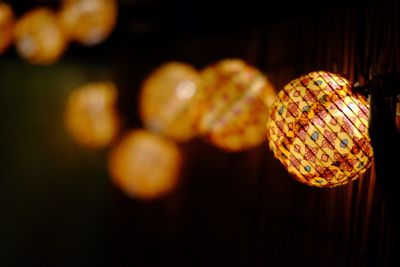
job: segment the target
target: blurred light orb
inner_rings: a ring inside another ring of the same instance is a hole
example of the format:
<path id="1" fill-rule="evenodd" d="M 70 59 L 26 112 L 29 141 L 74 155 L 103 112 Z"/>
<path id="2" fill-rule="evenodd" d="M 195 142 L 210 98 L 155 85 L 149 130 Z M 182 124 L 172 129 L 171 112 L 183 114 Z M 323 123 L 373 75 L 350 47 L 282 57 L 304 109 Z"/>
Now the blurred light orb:
<path id="1" fill-rule="evenodd" d="M 118 187 L 130 197 L 144 200 L 148 200 L 160 197 L 171 192 L 175 187 L 178 181 L 181 163 L 181 155 L 177 146 L 172 142 L 162 137 L 144 130 L 133 130 L 124 137 L 111 152 L 109 159 L 109 172 L 113 180 Z"/>
<path id="2" fill-rule="evenodd" d="M 56 62 L 62 55 L 66 48 L 67 44 L 66 38 L 61 29 L 56 16 L 50 9 L 44 8 L 38 8 L 27 13 L 17 21 L 15 28 L 15 41 L 17 50 L 19 55 L 33 64 L 51 64 Z"/>
<path id="3" fill-rule="evenodd" d="M 14 17 L 13 12 L 9 5 L 6 4 L 2 2 L 0 2 L 0 54 L 2 54 L 9 47 L 11 43 L 13 38 L 14 22 Z"/>
<path id="4" fill-rule="evenodd" d="M 320 71 L 310 73 L 292 81 L 279 92 L 278 97 L 273 105 L 267 127 L 270 148 L 287 169 L 290 174 L 297 180 L 308 185 L 318 187 L 333 187 L 345 184 L 360 177 L 371 165 L 373 154 L 368 133 L 369 106 L 365 99 L 352 93 L 352 87 L 349 81 L 338 75 L 327 72 Z"/>
<path id="5" fill-rule="evenodd" d="M 110 82 L 105 82 L 101 83 L 91 83 L 74 90 L 71 94 L 66 105 L 65 120 L 66 126 L 73 138 L 81 145 L 88 148 L 100 148 L 108 145 L 117 137 L 120 127 L 120 123 L 117 110 L 116 111 L 117 91 L 114 85 Z"/>
<path id="6" fill-rule="evenodd" d="M 117 18 L 117 2 L 114 0 L 64 0 L 62 3 L 62 8 L 59 15 L 60 16 L 60 20 L 64 30 L 69 38 L 87 46 L 99 44 L 109 37 L 116 24 Z"/>
<path id="7" fill-rule="evenodd" d="M 181 142 L 187 141 L 197 134 L 196 127 L 196 120 L 199 115 L 199 103 L 203 100 L 204 94 L 199 73 L 191 66 L 187 64 L 176 62 L 171 62 L 163 65 L 152 72 L 145 81 L 141 89 L 140 102 L 140 116 L 146 128 L 153 132 L 161 134 Z"/>
<path id="8" fill-rule="evenodd" d="M 268 109 L 272 104 L 276 96 L 273 86 L 268 80 L 260 71 L 241 60 L 237 59 L 226 59 L 207 67 L 201 72 L 205 93 L 207 97 L 202 106 L 202 114 L 198 124 L 199 132 L 210 142 L 220 148 L 232 152 L 245 150 L 257 146 L 265 140 L 265 126 L 268 116 Z"/>

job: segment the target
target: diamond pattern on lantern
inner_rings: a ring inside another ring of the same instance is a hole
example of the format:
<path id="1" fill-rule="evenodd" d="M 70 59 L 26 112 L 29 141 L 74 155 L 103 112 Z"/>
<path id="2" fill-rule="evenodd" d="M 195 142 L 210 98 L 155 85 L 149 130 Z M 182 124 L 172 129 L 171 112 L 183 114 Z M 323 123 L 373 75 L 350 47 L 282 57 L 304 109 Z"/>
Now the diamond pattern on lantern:
<path id="1" fill-rule="evenodd" d="M 329 158 L 330 157 L 326 154 L 324 154 L 321 156 L 321 160 L 325 162 L 327 162 Z"/>
<path id="2" fill-rule="evenodd" d="M 333 187 L 345 184 L 352 180 L 356 179 L 370 167 L 373 154 L 368 135 L 368 120 L 369 106 L 365 99 L 352 93 L 350 83 L 341 76 L 327 72 L 313 72 L 294 80 L 288 84 L 279 92 L 278 97 L 272 106 L 271 115 L 267 125 L 267 135 L 269 139 L 269 144 L 275 155 L 284 165 L 296 180 L 311 186 L 324 187 Z"/>
<path id="3" fill-rule="evenodd" d="M 301 146 L 299 144 L 295 144 L 294 148 L 295 146 L 295 151 L 299 153 L 300 153 L 301 149 Z"/>

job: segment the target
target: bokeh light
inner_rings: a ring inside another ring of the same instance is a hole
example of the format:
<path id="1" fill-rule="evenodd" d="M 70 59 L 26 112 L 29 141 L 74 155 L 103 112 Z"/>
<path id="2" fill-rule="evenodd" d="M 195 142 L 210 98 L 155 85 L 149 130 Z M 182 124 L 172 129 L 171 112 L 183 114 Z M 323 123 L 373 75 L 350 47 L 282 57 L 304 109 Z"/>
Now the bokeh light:
<path id="1" fill-rule="evenodd" d="M 152 131 L 169 137 L 177 141 L 186 141 L 193 137 L 197 134 L 195 123 L 199 115 L 199 104 L 204 96 L 200 75 L 192 66 L 177 62 L 171 62 L 161 66 L 151 73 L 144 83 L 142 89 L 140 99 L 140 114 L 146 128 Z"/>
<path id="2" fill-rule="evenodd" d="M 175 187 L 178 181 L 181 163 L 181 155 L 179 149 L 174 143 L 160 136 L 156 135 L 144 130 L 134 130 L 127 134 L 111 152 L 109 160 L 109 172 L 115 184 L 130 197 L 146 200 L 157 198 L 171 192 Z"/>
<path id="3" fill-rule="evenodd" d="M 17 50 L 20 56 L 32 63 L 37 64 L 51 64 L 58 60 L 62 55 L 67 45 L 66 39 L 61 29 L 56 16 L 51 9 L 44 8 L 37 8 L 37 9 L 30 11 L 17 21 L 15 28 L 15 41 Z"/>
<path id="4" fill-rule="evenodd" d="M 238 59 L 227 59 L 205 68 L 201 73 L 207 98 L 202 107 L 202 115 L 198 125 L 200 133 L 206 137 L 206 139 L 218 147 L 228 151 L 239 151 L 251 148 L 257 146 L 265 140 L 265 126 L 268 116 L 268 110 L 275 98 L 275 92 L 273 86 L 262 73 L 255 68 Z"/>
<path id="5" fill-rule="evenodd" d="M 109 145 L 115 138 L 118 134 L 120 127 L 120 123 L 117 110 L 116 111 L 117 91 L 114 85 L 109 82 L 105 82 L 101 83 L 93 83 L 87 84 L 73 91 L 69 98 L 66 106 L 65 119 L 66 127 L 75 140 L 82 146 L 90 148 L 100 148 Z"/>
<path id="6" fill-rule="evenodd" d="M 95 45 L 102 42 L 110 35 L 116 24 L 117 18 L 117 2 L 114 0 L 64 0 L 62 3 L 62 8 L 60 12 L 60 19 L 63 29 L 70 38 L 84 45 L 90 46 L 91 45 Z"/>
<path id="7" fill-rule="evenodd" d="M 288 84 L 280 91 L 271 111 L 271 116 L 267 126 L 270 147 L 275 155 L 298 181 L 315 187 L 333 187 L 345 184 L 352 180 L 357 179 L 371 165 L 373 153 L 368 134 L 368 128 L 369 106 L 365 99 L 352 93 L 350 82 L 338 75 L 323 71 L 313 72 L 294 80 Z"/>
<path id="8" fill-rule="evenodd" d="M 10 45 L 12 41 L 13 36 L 14 18 L 13 12 L 10 6 L 2 2 L 0 2 L 0 54 L 4 52 Z"/>

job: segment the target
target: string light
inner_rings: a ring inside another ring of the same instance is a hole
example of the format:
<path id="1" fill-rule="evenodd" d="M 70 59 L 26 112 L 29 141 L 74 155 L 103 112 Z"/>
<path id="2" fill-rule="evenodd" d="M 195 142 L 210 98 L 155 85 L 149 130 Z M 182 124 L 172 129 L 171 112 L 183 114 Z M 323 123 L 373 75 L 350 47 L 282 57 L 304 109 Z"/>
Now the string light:
<path id="1" fill-rule="evenodd" d="M 352 93 L 352 86 L 347 80 L 338 75 L 327 72 L 313 72 L 294 80 L 288 84 L 278 93 L 278 99 L 274 102 L 267 128 L 270 147 L 276 156 L 296 179 L 311 186 L 324 187 L 333 187 L 345 184 L 352 180 L 359 178 L 371 164 L 373 154 L 368 133 L 368 124 L 369 108 L 367 102 L 361 97 Z"/>
<path id="2" fill-rule="evenodd" d="M 95 45 L 101 43 L 110 35 L 116 24 L 117 18 L 117 4 L 115 0 L 64 0 L 62 3 L 62 7 L 59 14 L 60 20 L 64 30 L 69 38 L 87 46 Z"/>
<path id="3" fill-rule="evenodd" d="M 67 40 L 60 27 L 56 15 L 50 9 L 44 8 L 38 8 L 27 13 L 17 21 L 15 28 L 15 41 L 18 53 L 32 64 L 51 64 L 58 60 L 62 55 L 67 45 Z"/>
<path id="4" fill-rule="evenodd" d="M 109 145 L 116 137 L 120 128 L 120 120 L 117 113 L 116 108 L 117 92 L 115 86 L 109 82 L 105 82 L 101 83 L 93 83 L 87 84 L 73 91 L 70 96 L 67 103 L 65 115 L 65 121 L 67 129 L 77 142 L 84 147 L 93 148 L 100 148 Z"/>
<path id="5" fill-rule="evenodd" d="M 140 97 L 140 114 L 146 128 L 152 131 L 169 137 L 177 141 L 187 141 L 194 137 L 197 133 L 195 124 L 199 114 L 199 105 L 204 97 L 204 93 L 201 82 L 201 78 L 198 72 L 191 66 L 187 64 L 176 62 L 171 62 L 161 66 L 152 72 L 143 84 Z"/>
<path id="6" fill-rule="evenodd" d="M 265 140 L 265 126 L 268 116 L 268 109 L 272 104 L 275 97 L 275 92 L 273 86 L 262 73 L 255 68 L 238 59 L 227 59 L 207 67 L 201 73 L 207 98 L 202 107 L 202 115 L 198 125 L 200 133 L 209 141 L 220 148 L 229 151 L 241 151 L 258 145 Z"/>
<path id="7" fill-rule="evenodd" d="M 177 183 L 181 164 L 181 156 L 178 148 L 174 143 L 160 136 L 156 135 L 144 130 L 133 130 L 126 135 L 113 149 L 110 154 L 109 161 L 109 172 L 116 186 L 129 196 L 135 198 L 146 200 L 157 198 L 169 193 L 174 189 Z"/>

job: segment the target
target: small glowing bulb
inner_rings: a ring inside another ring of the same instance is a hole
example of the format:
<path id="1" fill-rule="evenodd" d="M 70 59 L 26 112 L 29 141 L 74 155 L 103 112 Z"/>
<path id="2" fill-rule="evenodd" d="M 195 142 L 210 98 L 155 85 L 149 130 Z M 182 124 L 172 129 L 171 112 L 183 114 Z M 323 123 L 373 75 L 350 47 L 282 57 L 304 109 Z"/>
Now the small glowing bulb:
<path id="1" fill-rule="evenodd" d="M 117 2 L 114 0 L 64 0 L 60 14 L 60 19 L 63 29 L 70 38 L 81 43 L 81 44 L 89 46 L 98 44 L 102 42 L 110 35 L 116 24 L 117 18 Z"/>
<path id="2" fill-rule="evenodd" d="M 157 198 L 171 192 L 175 187 L 177 183 L 181 164 L 181 156 L 178 148 L 174 143 L 144 130 L 134 130 L 127 134 L 117 145 L 112 151 L 109 158 L 109 172 L 115 184 L 130 197 L 146 200 Z"/>
<path id="3" fill-rule="evenodd" d="M 30 63 L 39 64 L 51 64 L 60 58 L 67 46 L 67 41 L 58 23 L 56 16 L 51 10 L 44 8 L 39 8 L 29 12 L 17 21 L 15 28 L 15 41 L 17 50 L 21 57 L 27 59 Z"/>
<path id="4" fill-rule="evenodd" d="M 0 2 L 0 54 L 4 52 L 10 45 L 13 37 L 14 17 L 12 9 L 6 4 L 2 2 Z"/>
<path id="5" fill-rule="evenodd" d="M 110 83 L 92 83 L 81 87 L 72 92 L 69 98 L 66 109 L 65 120 L 67 128 L 76 141 L 83 146 L 90 148 L 98 148 L 107 146 L 114 140 L 120 128 L 118 116 L 116 109 L 116 102 L 117 94 L 115 86 Z"/>

